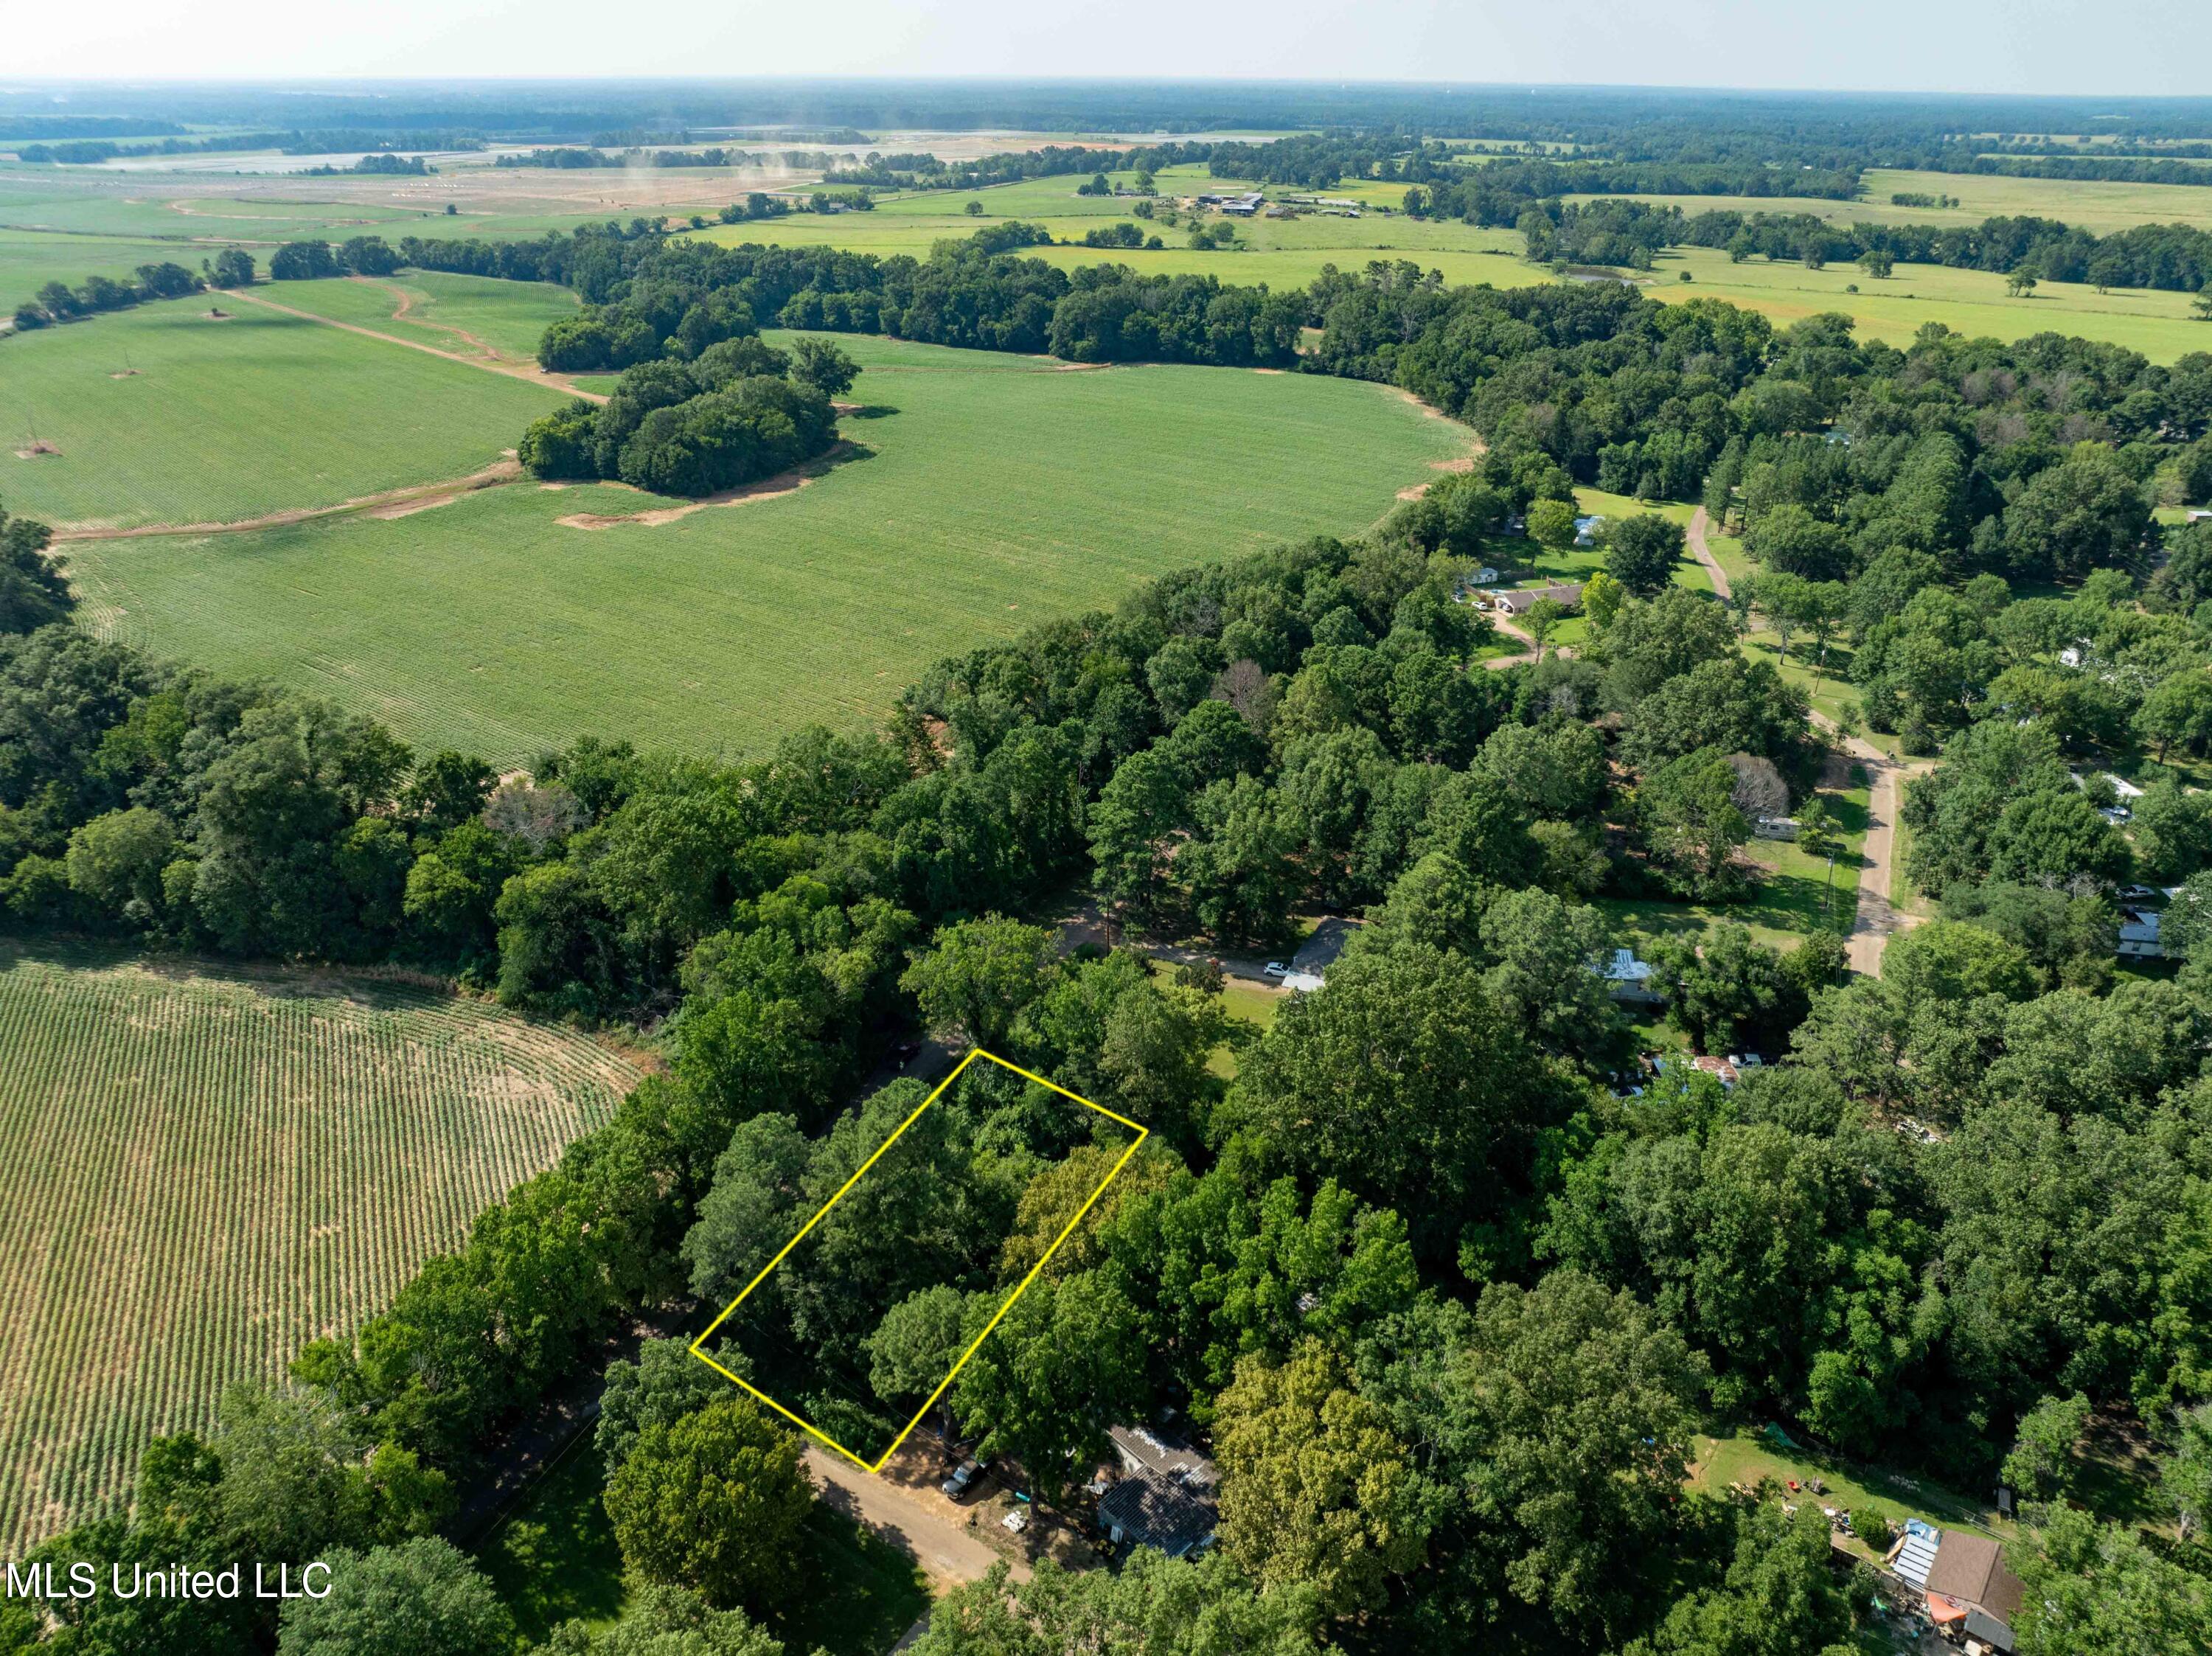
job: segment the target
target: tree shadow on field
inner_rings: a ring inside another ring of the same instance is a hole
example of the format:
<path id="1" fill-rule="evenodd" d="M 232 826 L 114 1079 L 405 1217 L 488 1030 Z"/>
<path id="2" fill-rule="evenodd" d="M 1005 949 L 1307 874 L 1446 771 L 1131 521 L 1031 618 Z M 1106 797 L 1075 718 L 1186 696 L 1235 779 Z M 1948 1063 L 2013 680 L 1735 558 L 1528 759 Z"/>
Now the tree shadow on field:
<path id="1" fill-rule="evenodd" d="M 878 419 L 899 414 L 902 410 L 893 405 L 872 403 L 860 405 L 841 410 L 841 417 L 869 420 Z"/>

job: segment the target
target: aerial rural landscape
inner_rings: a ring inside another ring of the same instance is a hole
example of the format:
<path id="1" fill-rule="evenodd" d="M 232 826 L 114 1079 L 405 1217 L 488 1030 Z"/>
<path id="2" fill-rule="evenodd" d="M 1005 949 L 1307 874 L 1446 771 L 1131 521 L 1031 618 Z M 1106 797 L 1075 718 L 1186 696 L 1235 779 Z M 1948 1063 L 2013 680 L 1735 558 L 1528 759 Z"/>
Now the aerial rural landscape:
<path id="1" fill-rule="evenodd" d="M 110 18 L 29 21 L 0 90 L 0 1650 L 70 1656 L 2179 1656 L 2212 1649 L 2212 106 L 2178 63 L 2212 40 L 2182 8 L 2046 9 L 1974 64 L 1898 3 L 1816 75 L 1810 21 L 1756 19 L 1727 42 L 1574 0 L 1539 39 L 1496 7 L 1333 9 L 1345 52 L 1242 0 L 1193 9 L 1181 64 L 974 1 L 738 30 L 684 0 L 685 28 L 508 48 L 487 7 L 333 3 L 313 41 L 248 3 L 223 41 L 133 0 Z"/>

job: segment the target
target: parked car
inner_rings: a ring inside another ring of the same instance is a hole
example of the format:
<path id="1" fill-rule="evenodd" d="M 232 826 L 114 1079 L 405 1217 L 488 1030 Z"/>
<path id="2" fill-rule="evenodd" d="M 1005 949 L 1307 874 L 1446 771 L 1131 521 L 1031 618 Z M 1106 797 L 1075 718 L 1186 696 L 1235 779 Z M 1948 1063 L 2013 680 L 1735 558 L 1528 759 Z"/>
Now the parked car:
<path id="1" fill-rule="evenodd" d="M 941 1492 L 949 1498 L 958 1500 L 968 1493 L 981 1476 L 984 1469 L 984 1463 L 971 1458 L 963 1461 L 940 1485 Z"/>
<path id="2" fill-rule="evenodd" d="M 1267 963 L 1263 968 L 1263 975 L 1270 979 L 1279 980 L 1287 977 L 1290 968 L 1286 963 L 1272 960 Z"/>

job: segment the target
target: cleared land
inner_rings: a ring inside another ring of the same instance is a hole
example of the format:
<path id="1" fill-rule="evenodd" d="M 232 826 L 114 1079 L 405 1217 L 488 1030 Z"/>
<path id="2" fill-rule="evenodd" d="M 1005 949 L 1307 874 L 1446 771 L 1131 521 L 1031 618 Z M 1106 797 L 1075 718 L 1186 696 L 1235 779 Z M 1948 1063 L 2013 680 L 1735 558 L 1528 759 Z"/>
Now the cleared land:
<path id="1" fill-rule="evenodd" d="M 383 490 L 464 476 L 499 458 L 531 419 L 561 403 L 562 392 L 282 314 L 234 297 L 203 294 L 0 341 L 0 490 L 10 510 L 65 529 L 228 522 L 277 511 L 325 507 Z M 19 460 L 32 430 L 59 452 Z"/>
<path id="2" fill-rule="evenodd" d="M 306 1340 L 352 1325 L 389 1298 L 428 1254 L 458 1244 L 479 1211 L 605 1117 L 638 1076 L 635 1065 L 582 1038 L 432 991 L 368 976 L 267 973 L 0 941 L 0 1139 L 9 1146 L 0 1190 L 0 1546 L 9 1550 L 127 1497 L 139 1453 L 153 1435 L 208 1425 L 225 1384 L 276 1375 Z"/>
<path id="3" fill-rule="evenodd" d="M 678 504 L 605 484 L 559 490 L 515 483 L 392 522 L 358 518 L 222 537 L 168 537 L 71 544 L 69 566 L 94 625 L 173 658 L 304 687 L 379 715 L 407 739 L 522 761 L 586 731 L 702 750 L 750 751 L 806 723 L 866 725 L 929 662 L 1037 622 L 1113 603 L 1148 575 L 1321 532 L 1354 532 L 1391 510 L 1396 492 L 1466 450 L 1471 435 L 1384 387 L 1316 377 L 1169 366 L 1073 371 L 1051 361 L 848 337 L 842 342 L 867 367 L 854 395 L 871 407 L 843 424 L 853 456 L 796 490 L 693 511 L 672 521 L 582 530 L 563 519 L 629 516 Z M 454 367 L 450 373 L 503 390 L 501 376 Z M 395 357 L 421 355 L 360 341 Z"/>

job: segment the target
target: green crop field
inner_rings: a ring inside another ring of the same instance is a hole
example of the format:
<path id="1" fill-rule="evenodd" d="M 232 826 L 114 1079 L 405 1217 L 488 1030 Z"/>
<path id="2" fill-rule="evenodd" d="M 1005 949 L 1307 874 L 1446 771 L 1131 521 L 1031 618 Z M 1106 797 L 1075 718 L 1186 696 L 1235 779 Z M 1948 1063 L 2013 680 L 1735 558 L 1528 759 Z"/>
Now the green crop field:
<path id="1" fill-rule="evenodd" d="M 274 1379 L 305 1341 L 354 1325 L 385 1302 L 430 1253 L 456 1246 L 477 1213 L 606 1115 L 637 1077 L 635 1065 L 582 1038 L 442 993 L 363 975 L 258 972 L 78 948 L 0 943 L 0 1545 L 10 1549 L 126 1498 L 138 1454 L 152 1435 L 209 1425 L 223 1386 L 243 1378 Z"/>
<path id="2" fill-rule="evenodd" d="M 1382 386 L 1300 375 L 1169 366 L 1073 371 L 1049 361 L 849 337 L 842 342 L 867 367 L 854 394 L 872 409 L 842 428 L 862 455 L 781 496 L 696 510 L 676 521 L 589 530 L 563 525 L 567 516 L 631 514 L 672 504 L 607 485 L 554 490 L 520 482 L 391 521 L 358 518 L 230 536 L 153 537 L 72 543 L 69 563 L 94 625 L 174 658 L 305 687 L 377 714 L 408 739 L 518 761 L 586 731 L 708 750 L 746 751 L 804 724 L 868 725 L 928 662 L 1049 617 L 1112 604 L 1147 575 L 1321 531 L 1358 531 L 1391 509 L 1396 492 L 1466 450 L 1470 434 Z"/>
<path id="3" fill-rule="evenodd" d="M 10 510 L 64 528 L 236 521 L 277 511 L 325 507 L 388 488 L 464 476 L 499 458 L 530 420 L 561 403 L 560 391 L 282 314 L 235 296 L 200 294 L 0 340 L 0 494 Z M 31 430 L 60 452 L 19 460 Z"/>

